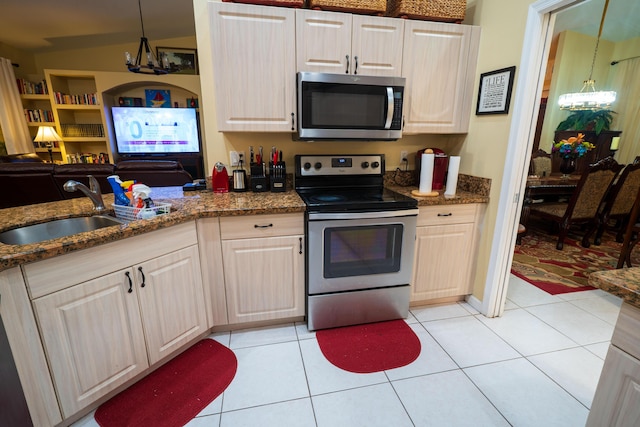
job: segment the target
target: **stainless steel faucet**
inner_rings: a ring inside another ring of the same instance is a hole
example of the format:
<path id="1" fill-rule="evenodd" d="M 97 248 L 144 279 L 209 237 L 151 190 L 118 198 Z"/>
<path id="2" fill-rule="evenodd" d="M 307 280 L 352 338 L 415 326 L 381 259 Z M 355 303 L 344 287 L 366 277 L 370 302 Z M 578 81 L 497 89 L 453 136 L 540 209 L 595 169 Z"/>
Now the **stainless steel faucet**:
<path id="1" fill-rule="evenodd" d="M 68 192 L 73 192 L 79 190 L 85 194 L 93 202 L 94 206 L 94 210 L 98 212 L 102 212 L 106 211 L 99 184 L 93 175 L 88 175 L 89 183 L 91 188 L 87 188 L 87 186 L 79 182 L 74 180 L 70 180 L 66 182 L 63 186 L 64 190 Z"/>

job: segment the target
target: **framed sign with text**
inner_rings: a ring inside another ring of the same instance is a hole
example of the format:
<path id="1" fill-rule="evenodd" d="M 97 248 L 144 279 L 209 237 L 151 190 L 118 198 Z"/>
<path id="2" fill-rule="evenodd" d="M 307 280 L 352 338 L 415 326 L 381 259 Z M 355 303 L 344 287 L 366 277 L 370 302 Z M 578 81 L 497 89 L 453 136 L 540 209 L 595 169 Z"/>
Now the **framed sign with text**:
<path id="1" fill-rule="evenodd" d="M 516 66 L 505 68 L 481 74 L 478 95 L 476 115 L 497 114 L 508 114 L 511 96 Z"/>

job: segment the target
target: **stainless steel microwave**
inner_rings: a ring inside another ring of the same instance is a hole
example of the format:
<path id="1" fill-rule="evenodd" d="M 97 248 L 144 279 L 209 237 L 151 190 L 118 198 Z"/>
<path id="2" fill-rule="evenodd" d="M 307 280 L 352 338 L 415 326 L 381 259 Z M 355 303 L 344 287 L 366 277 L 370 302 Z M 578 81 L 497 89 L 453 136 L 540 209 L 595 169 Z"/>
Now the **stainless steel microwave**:
<path id="1" fill-rule="evenodd" d="M 303 140 L 396 140 L 402 136 L 402 116 L 405 78 L 395 77 L 370 76 L 299 72 L 297 76 L 298 128 L 294 139 Z"/>

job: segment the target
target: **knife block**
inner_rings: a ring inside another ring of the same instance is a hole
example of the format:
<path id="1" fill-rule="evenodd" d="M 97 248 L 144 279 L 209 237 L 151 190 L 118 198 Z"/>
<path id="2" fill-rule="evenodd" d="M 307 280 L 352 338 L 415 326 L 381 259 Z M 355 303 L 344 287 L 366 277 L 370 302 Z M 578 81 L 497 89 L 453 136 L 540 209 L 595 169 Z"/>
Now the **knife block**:
<path id="1" fill-rule="evenodd" d="M 264 168 L 262 163 L 252 163 L 250 166 L 250 174 L 251 190 L 254 192 L 264 192 L 268 191 L 269 187 L 269 182 L 268 178 L 265 174 Z"/>
<path id="2" fill-rule="evenodd" d="M 286 192 L 286 170 L 285 161 L 275 163 L 271 162 L 269 164 L 269 175 L 271 190 L 271 192 Z"/>

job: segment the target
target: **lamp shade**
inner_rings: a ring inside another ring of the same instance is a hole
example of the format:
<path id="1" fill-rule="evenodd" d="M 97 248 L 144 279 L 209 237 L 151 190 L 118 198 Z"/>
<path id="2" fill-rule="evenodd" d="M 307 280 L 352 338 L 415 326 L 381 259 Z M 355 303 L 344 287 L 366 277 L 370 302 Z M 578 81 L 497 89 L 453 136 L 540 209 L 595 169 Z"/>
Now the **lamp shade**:
<path id="1" fill-rule="evenodd" d="M 52 126 L 40 126 L 38 130 L 37 134 L 34 140 L 36 142 L 47 142 L 62 141 L 62 138 L 60 137 Z"/>

